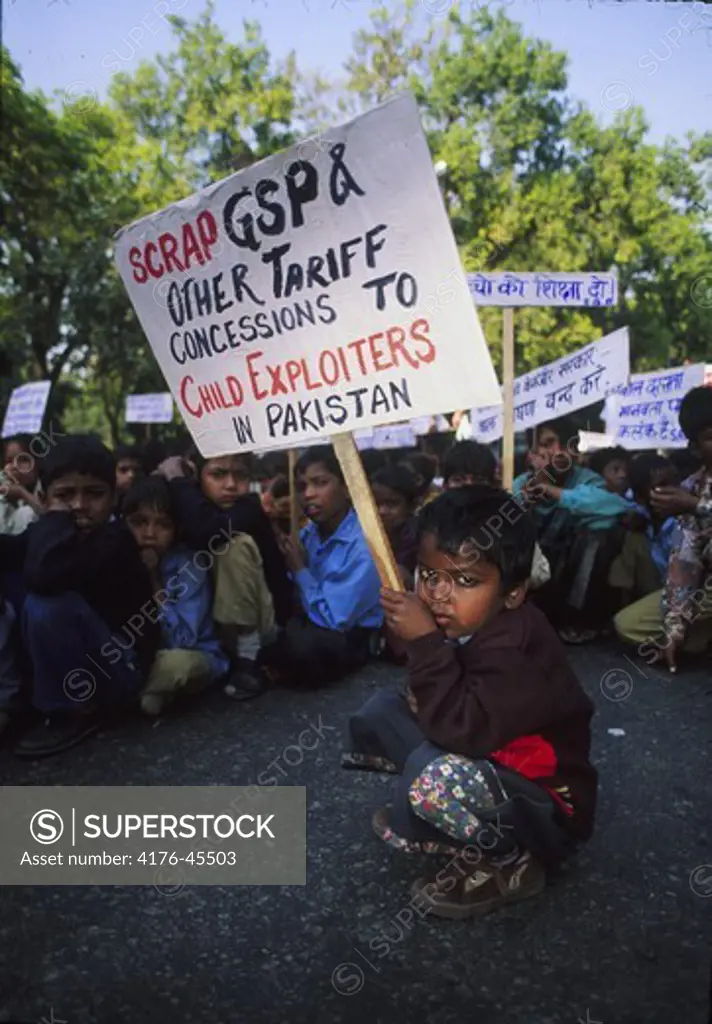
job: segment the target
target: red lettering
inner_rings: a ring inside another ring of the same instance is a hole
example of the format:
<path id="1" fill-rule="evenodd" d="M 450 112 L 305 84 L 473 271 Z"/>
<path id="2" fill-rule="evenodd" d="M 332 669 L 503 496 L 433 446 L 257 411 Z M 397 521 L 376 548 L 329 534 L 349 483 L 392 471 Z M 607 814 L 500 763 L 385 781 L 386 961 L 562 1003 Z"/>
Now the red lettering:
<path id="1" fill-rule="evenodd" d="M 410 355 L 405 347 L 406 333 L 400 326 L 390 327 L 386 332 L 386 337 L 391 356 L 396 366 L 400 365 L 396 353 L 400 353 L 403 359 L 412 367 L 418 368 L 419 363 Z"/>
<path id="2" fill-rule="evenodd" d="M 218 236 L 217 224 L 213 214 L 209 211 L 202 211 L 196 219 L 196 226 L 198 231 L 198 235 L 207 261 L 212 258 L 211 248 L 217 240 Z"/>
<path id="3" fill-rule="evenodd" d="M 150 242 L 146 244 L 144 251 L 144 258 L 146 266 L 152 277 L 159 278 L 164 274 L 164 269 L 162 264 L 159 264 L 155 269 L 152 265 L 151 258 L 152 254 L 157 253 L 158 249 L 154 242 Z"/>
<path id="4" fill-rule="evenodd" d="M 306 359 L 302 358 L 301 362 L 306 388 L 311 391 L 321 388 L 323 385 L 323 381 L 312 381 L 310 377 L 308 365 Z"/>
<path id="5" fill-rule="evenodd" d="M 413 339 L 424 342 L 427 347 L 425 353 L 421 352 L 418 353 L 421 362 L 428 364 L 434 361 L 436 354 L 436 349 L 430 338 L 424 333 L 430 330 L 428 321 L 423 318 L 421 318 L 413 322 L 410 329 L 410 334 Z M 415 329 L 420 327 L 420 330 Z"/>
<path id="6" fill-rule="evenodd" d="M 184 256 L 187 269 L 191 267 L 191 258 L 195 257 L 201 266 L 205 266 L 205 258 L 203 252 L 199 246 L 198 241 L 190 224 L 183 225 L 183 236 Z"/>
<path id="7" fill-rule="evenodd" d="M 260 350 L 249 354 L 246 358 L 246 362 L 251 385 L 254 396 L 258 401 L 264 399 L 270 393 L 266 390 L 258 389 L 258 371 L 252 367 L 252 361 L 262 357 L 264 353 Z"/>
<path id="8" fill-rule="evenodd" d="M 215 405 L 213 397 L 211 393 L 209 385 L 200 385 L 198 388 L 198 392 L 205 411 L 209 413 L 215 411 Z"/>
<path id="9" fill-rule="evenodd" d="M 273 367 L 267 364 L 266 368 L 271 378 L 271 389 L 270 393 L 272 397 L 278 394 L 288 394 L 288 390 L 281 379 L 282 366 L 280 365 Z"/>
<path id="10" fill-rule="evenodd" d="M 190 385 L 194 384 L 194 379 L 192 376 L 188 375 L 181 380 L 180 387 L 180 398 L 183 405 L 190 414 L 197 418 L 201 418 L 203 414 L 203 409 L 199 405 L 196 411 L 189 403 L 187 394 L 187 390 Z"/>
<path id="11" fill-rule="evenodd" d="M 293 392 L 296 390 L 296 383 L 302 375 L 302 366 L 300 362 L 295 360 L 288 360 L 285 366 L 285 371 L 290 385 Z"/>
<path id="12" fill-rule="evenodd" d="M 377 339 L 382 339 L 384 336 L 383 332 L 379 332 L 368 337 L 368 341 L 375 370 L 379 372 L 392 368 L 394 364 L 391 362 L 383 364 L 380 362 L 385 355 L 384 350 L 376 346 Z"/>
<path id="13" fill-rule="evenodd" d="M 227 387 L 231 397 L 233 406 L 240 406 L 244 399 L 244 394 L 242 386 L 240 382 L 236 377 L 229 375 L 226 379 Z"/>
<path id="14" fill-rule="evenodd" d="M 133 276 L 135 281 L 138 283 L 144 283 L 148 278 L 148 274 L 141 260 L 141 250 L 137 247 L 132 247 L 129 252 L 129 261 L 134 270 Z"/>
<path id="15" fill-rule="evenodd" d="M 178 241 L 171 233 L 165 232 L 158 237 L 158 244 L 165 263 L 165 268 L 168 273 L 175 270 L 184 271 L 186 268 L 176 256 L 176 252 L 178 247 Z"/>
<path id="16" fill-rule="evenodd" d="M 363 347 L 366 343 L 366 338 L 361 338 L 348 344 L 347 348 L 356 350 L 356 355 L 362 375 L 367 375 L 367 368 L 363 358 L 363 353 L 362 351 Z"/>

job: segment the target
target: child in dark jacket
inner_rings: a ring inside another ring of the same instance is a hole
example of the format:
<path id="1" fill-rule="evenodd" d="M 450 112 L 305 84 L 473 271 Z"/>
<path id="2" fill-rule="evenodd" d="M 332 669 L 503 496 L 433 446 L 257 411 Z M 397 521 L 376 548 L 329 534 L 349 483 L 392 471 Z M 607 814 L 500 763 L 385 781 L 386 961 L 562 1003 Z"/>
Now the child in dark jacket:
<path id="1" fill-rule="evenodd" d="M 158 715 L 179 695 L 198 692 L 229 672 L 230 663 L 215 633 L 212 611 L 213 597 L 210 576 L 210 561 L 200 557 L 180 541 L 178 522 L 169 486 L 161 477 L 151 476 L 137 481 L 125 495 L 123 503 L 124 518 L 140 549 L 142 560 L 149 571 L 160 612 L 161 643 L 141 697 L 141 707 L 145 714 Z"/>
<path id="2" fill-rule="evenodd" d="M 391 846 L 402 851 L 450 854 L 453 860 L 433 878 L 416 881 L 412 892 L 437 916 L 463 919 L 542 892 L 545 884 L 544 864 L 561 860 L 592 833 L 598 776 L 589 762 L 591 705 L 568 664 L 563 647 L 542 614 L 525 599 L 536 533 L 531 519 L 504 490 L 474 485 L 446 493 L 421 511 L 417 593 L 382 592 L 386 623 L 407 645 L 410 690 L 405 695 L 383 692 L 375 695 L 349 723 L 353 747 L 364 756 L 363 767 L 388 767 L 401 773 L 392 811 L 377 811 L 372 824 L 378 835 Z M 496 533 L 488 528 L 493 521 L 500 523 Z"/>
<path id="3" fill-rule="evenodd" d="M 32 703 L 47 719 L 21 739 L 15 753 L 30 757 L 47 756 L 69 748 L 99 729 L 108 709 L 130 704 L 137 696 L 152 663 L 158 638 L 150 575 L 142 561 L 135 540 L 123 522 L 110 520 L 115 498 L 115 461 L 110 451 L 94 436 L 71 436 L 60 440 L 38 464 L 47 511 L 21 536 L 0 538 L 0 559 L 7 568 L 22 567 L 27 594 L 23 614 L 23 639 L 32 667 Z"/>
<path id="4" fill-rule="evenodd" d="M 417 496 L 417 481 L 414 474 L 407 465 L 401 464 L 378 469 L 370 479 L 371 489 L 392 548 L 397 565 L 406 571 L 408 579 L 412 580 L 417 558 L 417 520 L 414 512 Z"/>
<path id="5" fill-rule="evenodd" d="M 213 576 L 215 592 L 213 615 L 221 641 L 234 663 L 234 670 L 224 689 L 227 694 L 237 700 L 251 699 L 262 691 L 263 679 L 257 663 L 263 644 L 274 634 L 275 625 L 286 624 L 292 605 L 292 589 L 272 525 L 262 506 L 260 495 L 250 492 L 250 466 L 245 456 L 233 455 L 204 459 L 196 452 L 192 456 L 197 480 L 191 478 L 189 465 L 181 458 L 166 459 L 156 472 L 169 480 L 184 539 L 194 551 L 206 551 L 214 556 Z"/>

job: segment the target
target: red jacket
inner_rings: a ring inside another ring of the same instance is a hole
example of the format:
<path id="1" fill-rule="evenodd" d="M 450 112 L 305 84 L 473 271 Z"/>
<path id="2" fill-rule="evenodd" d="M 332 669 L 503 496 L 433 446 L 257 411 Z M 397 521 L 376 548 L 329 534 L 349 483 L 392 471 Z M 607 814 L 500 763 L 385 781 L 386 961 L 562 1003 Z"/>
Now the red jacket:
<path id="1" fill-rule="evenodd" d="M 519 609 L 503 611 L 462 646 L 451 643 L 437 630 L 407 645 L 410 684 L 418 705 L 418 720 L 428 739 L 443 749 L 469 757 L 491 759 L 532 779 L 550 792 L 565 813 L 565 825 L 578 839 L 587 839 L 592 833 L 597 793 L 597 774 L 590 762 L 590 721 L 594 708 L 569 665 L 563 646 L 543 614 L 533 604 L 525 602 Z"/>

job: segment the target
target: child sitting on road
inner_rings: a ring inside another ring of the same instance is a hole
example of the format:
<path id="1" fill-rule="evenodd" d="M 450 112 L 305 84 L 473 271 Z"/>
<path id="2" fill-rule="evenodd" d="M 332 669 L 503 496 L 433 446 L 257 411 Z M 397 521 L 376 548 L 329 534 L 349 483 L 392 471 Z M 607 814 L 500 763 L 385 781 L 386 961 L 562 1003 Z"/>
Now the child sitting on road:
<path id="1" fill-rule="evenodd" d="M 130 705 L 137 697 L 151 667 L 158 640 L 158 628 L 143 608 L 152 609 L 151 576 L 143 563 L 133 536 L 123 522 L 111 520 L 115 497 L 116 468 L 112 453 L 94 436 L 71 436 L 61 439 L 38 464 L 47 511 L 20 536 L 0 537 L 0 563 L 9 568 L 23 568 L 26 593 L 23 615 L 23 635 L 32 670 L 31 700 L 46 719 L 21 738 L 15 752 L 20 756 L 43 757 L 68 749 L 98 730 L 106 720 L 107 712 Z M 138 617 L 141 626 L 135 632 L 128 623 Z"/>
<path id="2" fill-rule="evenodd" d="M 408 654 L 409 696 L 383 691 L 371 698 L 349 723 L 353 749 L 381 760 L 374 767 L 391 766 L 401 774 L 391 810 L 376 812 L 372 824 L 378 836 L 396 850 L 452 855 L 449 865 L 430 880 L 418 879 L 411 892 L 427 901 L 434 916 L 467 918 L 540 893 L 545 885 L 544 865 L 562 860 L 592 834 L 598 777 L 589 760 L 591 704 L 568 664 L 563 647 L 542 614 L 525 599 L 535 540 L 534 524 L 509 495 L 498 489 L 472 486 L 445 493 L 421 512 L 417 593 L 382 592 L 386 624 L 405 642 Z M 487 526 L 509 501 L 509 514 L 495 535 Z"/>
<path id="3" fill-rule="evenodd" d="M 620 595 L 620 608 L 659 589 L 664 582 L 677 528 L 676 518 L 658 511 L 651 503 L 651 494 L 661 487 L 676 487 L 679 483 L 678 473 L 670 460 L 654 453 L 645 453 L 636 457 L 631 464 L 629 476 L 633 500 L 630 513 L 621 520 L 627 531 L 621 551 L 612 564 L 608 582 Z"/>
<path id="4" fill-rule="evenodd" d="M 401 464 L 378 469 L 370 479 L 371 489 L 398 566 L 404 569 L 408 585 L 412 585 L 417 557 L 417 521 L 414 512 L 417 493 L 416 478 L 406 464 Z"/>
<path id="5" fill-rule="evenodd" d="M 333 682 L 363 665 L 375 648 L 383 618 L 379 601 L 380 583 L 378 573 L 367 546 L 337 459 L 331 446 L 318 445 L 301 454 L 295 468 L 295 482 L 301 505 L 310 523 L 301 532 L 299 545 L 288 536 L 281 537 L 281 544 L 301 601 L 301 614 L 291 618 L 279 643 L 270 655 L 270 667 L 295 683 L 310 684 Z"/>
<path id="6" fill-rule="evenodd" d="M 693 389 L 683 397 L 679 410 L 679 426 L 694 448 L 702 467 L 679 486 L 657 484 L 650 493 L 650 506 L 662 517 L 677 516 L 677 524 L 663 588 L 651 593 L 619 612 L 614 621 L 619 636 L 625 641 L 638 645 L 638 653 L 647 660 L 663 660 L 671 672 L 676 671 L 679 653 L 683 649 L 689 653 L 702 653 L 712 639 L 712 388 L 702 386 Z"/>
<path id="7" fill-rule="evenodd" d="M 147 715 L 159 715 L 178 694 L 199 692 L 228 672 L 231 664 L 215 634 L 211 608 L 213 598 L 209 569 L 211 560 L 201 559 L 179 540 L 179 527 L 170 488 L 163 478 L 152 476 L 137 480 L 125 496 L 123 504 L 124 520 L 135 537 L 144 564 L 149 571 L 156 600 L 160 605 L 161 648 L 157 651 L 141 700 L 141 708 Z"/>
<path id="8" fill-rule="evenodd" d="M 225 693 L 237 700 L 250 699 L 262 692 L 264 681 L 257 661 L 264 642 L 272 638 L 276 624 L 285 624 L 292 607 L 291 590 L 284 562 L 271 523 L 263 509 L 260 496 L 250 491 L 250 462 L 245 456 L 231 455 L 204 459 L 194 450 L 190 455 L 197 479 L 192 479 L 190 463 L 176 457 L 168 459 L 155 471 L 169 480 L 183 538 L 194 551 L 209 551 L 214 558 L 214 597 L 213 616 L 221 642 L 234 662 L 234 670 L 225 686 Z"/>
<path id="9" fill-rule="evenodd" d="M 631 461 L 630 453 L 620 446 L 596 450 L 589 456 L 588 465 L 591 471 L 600 475 L 605 482 L 606 489 L 613 494 L 624 496 L 629 486 L 629 476 Z"/>

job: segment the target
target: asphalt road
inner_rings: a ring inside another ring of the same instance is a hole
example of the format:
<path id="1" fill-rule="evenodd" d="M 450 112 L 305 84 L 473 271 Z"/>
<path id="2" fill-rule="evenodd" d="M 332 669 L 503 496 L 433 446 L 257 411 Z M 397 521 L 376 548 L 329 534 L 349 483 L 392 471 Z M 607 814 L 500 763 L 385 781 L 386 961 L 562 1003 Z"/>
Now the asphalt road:
<path id="1" fill-rule="evenodd" d="M 0 889 L 0 1020 L 43 1024 L 181 1024 L 389 1022 L 507 1024 L 704 1024 L 712 943 L 712 855 L 708 782 L 712 733 L 712 676 L 703 666 L 672 677 L 644 666 L 646 679 L 612 647 L 573 650 L 573 664 L 598 706 L 593 750 L 601 778 L 597 833 L 576 860 L 538 899 L 477 922 L 448 922 L 426 917 L 403 927 L 410 885 L 423 865 L 386 849 L 369 830 L 370 814 L 389 797 L 393 778 L 338 768 L 347 717 L 378 687 L 395 685 L 400 671 L 377 664 L 328 691 L 301 693 L 274 691 L 250 705 L 235 705 L 216 692 L 183 714 L 158 722 L 134 721 L 58 758 L 28 766 L 0 752 L 0 776 L 4 784 L 219 785 L 252 783 L 278 757 L 284 783 L 308 786 L 308 885 L 294 888 L 189 887 L 171 897 L 151 888 L 29 887 Z M 309 751 L 294 746 L 305 728 L 320 738 Z"/>

